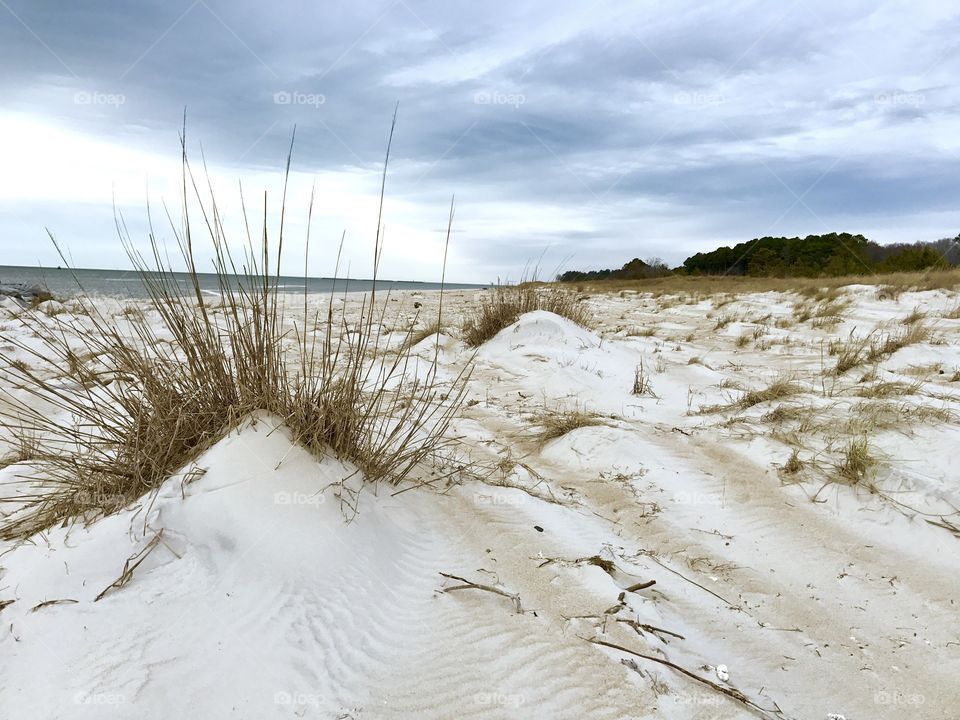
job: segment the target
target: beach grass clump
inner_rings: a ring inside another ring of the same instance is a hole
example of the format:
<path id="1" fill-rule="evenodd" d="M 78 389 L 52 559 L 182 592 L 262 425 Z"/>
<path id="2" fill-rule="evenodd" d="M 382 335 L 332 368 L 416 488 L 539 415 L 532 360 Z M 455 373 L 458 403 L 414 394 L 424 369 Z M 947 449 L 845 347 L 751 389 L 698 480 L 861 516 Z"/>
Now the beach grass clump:
<path id="1" fill-rule="evenodd" d="M 845 447 L 840 462 L 836 465 L 836 470 L 838 479 L 848 484 L 855 485 L 864 482 L 868 477 L 869 471 L 876 465 L 876 461 L 871 455 L 868 441 L 866 437 L 861 437 L 850 441 Z"/>
<path id="2" fill-rule="evenodd" d="M 891 381 L 879 382 L 861 387 L 857 388 L 856 393 L 859 397 L 875 399 L 884 399 L 899 396 L 909 395 L 917 393 L 923 385 L 922 381 L 918 380 L 911 383 L 899 381 Z"/>
<path id="3" fill-rule="evenodd" d="M 599 415 L 579 408 L 556 410 L 545 409 L 532 417 L 532 424 L 537 428 L 536 437 L 539 441 L 544 443 L 563 436 L 576 429 L 585 427 L 598 426 L 603 424 Z"/>
<path id="4" fill-rule="evenodd" d="M 867 361 L 873 363 L 887 358 L 903 348 L 911 345 L 929 341 L 933 334 L 930 328 L 919 322 L 915 322 L 898 331 L 879 335 L 870 342 L 866 355 Z"/>
<path id="5" fill-rule="evenodd" d="M 649 374 L 642 361 L 635 369 L 634 378 L 631 394 L 635 396 L 642 396 L 657 397 L 652 387 Z"/>
<path id="6" fill-rule="evenodd" d="M 911 325 L 920 321 L 927 317 L 927 312 L 923 310 L 918 306 L 917 306 L 906 316 L 900 320 L 902 325 Z"/>
<path id="7" fill-rule="evenodd" d="M 735 406 L 742 410 L 747 409 L 759 404 L 780 400 L 794 396 L 801 392 L 801 387 L 794 377 L 782 376 L 777 378 L 764 388 L 748 391 L 736 401 Z"/>
<path id="8" fill-rule="evenodd" d="M 438 318 L 432 318 L 426 322 L 423 326 L 419 327 L 414 326 L 406 335 L 403 340 L 400 347 L 401 352 L 417 345 L 429 338 L 434 338 L 443 332 L 444 328 Z"/>
<path id="9" fill-rule="evenodd" d="M 727 403 L 702 407 L 699 412 L 703 414 L 709 414 L 727 412 L 732 410 L 743 411 L 760 404 L 781 400 L 795 396 L 802 392 L 802 387 L 794 376 L 779 376 L 766 386 L 760 389 L 745 391 L 739 398 Z M 738 387 L 737 383 L 726 379 L 720 384 L 721 388 L 734 388 Z M 769 418 L 774 421 L 780 418 Z"/>
<path id="10" fill-rule="evenodd" d="M 717 319 L 714 326 L 714 330 L 721 330 L 723 329 L 736 320 L 736 317 L 730 314 L 721 314 Z"/>
<path id="11" fill-rule="evenodd" d="M 25 342 L 15 334 L 3 340 L 56 370 L 48 374 L 11 364 L 19 392 L 7 393 L 0 411 L 1 428 L 20 443 L 30 443 L 29 476 L 22 479 L 23 490 L 0 499 L 13 507 L 0 524 L 0 539 L 27 538 L 54 525 L 74 520 L 89 521 L 122 509 L 152 491 L 249 416 L 265 411 L 281 417 L 295 441 L 319 455 L 333 455 L 355 464 L 367 482 L 399 483 L 423 463 L 439 460 L 449 447 L 448 426 L 463 400 L 469 368 L 450 381 L 438 381 L 436 354 L 431 363 L 414 356 L 409 349 L 388 353 L 379 333 L 389 303 L 374 288 L 360 300 L 359 321 L 335 309 L 333 294 L 323 310 L 309 312 L 306 293 L 301 304 L 285 300 L 280 285 L 280 259 L 284 238 L 282 201 L 280 227 L 273 236 L 265 215 L 259 248 L 248 238 L 243 265 L 234 264 L 214 197 L 198 190 L 184 147 L 183 225 L 171 227 L 187 270 L 188 287 L 185 293 L 151 230 L 149 260 L 136 251 L 120 223 L 123 244 L 150 297 L 144 304 L 154 321 L 142 313 L 127 313 L 120 324 L 87 303 L 77 322 L 26 322 L 42 343 Z M 201 290 L 194 249 L 203 232 L 210 240 L 218 294 L 212 297 Z M 373 263 L 376 279 L 382 238 L 379 219 Z M 307 333 L 318 325 L 325 314 L 325 331 Z"/>
<path id="12" fill-rule="evenodd" d="M 850 370 L 863 364 L 867 358 L 868 340 L 851 337 L 846 341 L 835 341 L 829 345 L 829 354 L 837 357 L 833 373 L 838 376 L 842 375 Z"/>
<path id="13" fill-rule="evenodd" d="M 525 313 L 541 310 L 557 314 L 583 327 L 590 326 L 590 313 L 575 293 L 559 287 L 539 285 L 534 279 L 514 285 L 497 285 L 468 311 L 462 325 L 462 336 L 469 347 L 478 347 L 515 322 Z"/>
<path id="14" fill-rule="evenodd" d="M 787 460 L 782 467 L 782 473 L 789 475 L 795 475 L 804 469 L 804 463 L 800 458 L 798 449 L 794 448 Z"/>

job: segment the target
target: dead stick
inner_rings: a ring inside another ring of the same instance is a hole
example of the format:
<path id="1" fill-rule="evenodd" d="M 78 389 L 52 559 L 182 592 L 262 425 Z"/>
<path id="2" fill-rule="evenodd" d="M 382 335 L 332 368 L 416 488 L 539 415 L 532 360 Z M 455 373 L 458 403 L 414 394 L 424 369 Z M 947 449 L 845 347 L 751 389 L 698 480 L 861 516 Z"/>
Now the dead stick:
<path id="1" fill-rule="evenodd" d="M 740 609 L 740 607 L 730 602 L 715 592 L 691 579 L 663 563 L 653 555 L 648 555 L 649 558 L 665 569 L 692 584 L 693 584 L 717 598 L 733 609 Z"/>
<path id="2" fill-rule="evenodd" d="M 448 592 L 465 589 L 475 589 L 490 592 L 508 598 L 513 602 L 517 614 L 523 614 L 523 610 L 520 601 L 519 595 L 511 593 L 486 585 L 473 582 L 462 577 L 442 572 L 438 573 L 445 578 L 461 581 L 463 585 L 442 588 L 442 592 Z"/>
<path id="3" fill-rule="evenodd" d="M 588 639 L 589 642 L 625 652 L 638 657 L 665 665 L 743 704 L 766 719 L 773 719 L 774 715 L 762 707 L 752 701 L 741 692 L 733 688 L 727 688 L 701 677 L 682 667 L 664 659 L 640 653 L 614 643 L 596 639 Z"/>
<path id="4" fill-rule="evenodd" d="M 635 629 L 643 630 L 655 634 L 662 633 L 674 637 L 678 639 L 685 640 L 684 636 L 674 632 L 648 624 L 639 622 L 635 620 L 627 618 L 618 618 L 616 620 L 631 626 Z"/>

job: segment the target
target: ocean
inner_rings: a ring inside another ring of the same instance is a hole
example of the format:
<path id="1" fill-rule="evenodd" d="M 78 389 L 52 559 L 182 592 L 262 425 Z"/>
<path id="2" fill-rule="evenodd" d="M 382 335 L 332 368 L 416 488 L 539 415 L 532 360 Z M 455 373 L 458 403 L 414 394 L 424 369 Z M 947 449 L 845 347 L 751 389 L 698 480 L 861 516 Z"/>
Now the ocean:
<path id="1" fill-rule="evenodd" d="M 147 291 L 137 272 L 117 270 L 44 268 L 0 265 L 0 285 L 12 284 L 39 285 L 45 287 L 57 297 L 68 297 L 79 294 L 98 295 L 126 298 L 142 298 L 147 296 Z M 280 276 L 278 285 L 281 292 L 301 293 L 305 290 L 310 293 L 369 291 L 373 286 L 373 281 L 369 279 L 321 278 Z M 377 279 L 376 286 L 378 291 L 399 290 L 437 290 L 441 288 L 441 283 L 386 280 Z M 219 294 L 219 282 L 216 275 L 211 273 L 198 273 L 201 290 L 212 295 Z M 192 286 L 187 273 L 172 273 L 185 292 L 192 292 Z M 447 283 L 443 287 L 450 290 L 482 288 L 484 284 L 459 284 Z"/>

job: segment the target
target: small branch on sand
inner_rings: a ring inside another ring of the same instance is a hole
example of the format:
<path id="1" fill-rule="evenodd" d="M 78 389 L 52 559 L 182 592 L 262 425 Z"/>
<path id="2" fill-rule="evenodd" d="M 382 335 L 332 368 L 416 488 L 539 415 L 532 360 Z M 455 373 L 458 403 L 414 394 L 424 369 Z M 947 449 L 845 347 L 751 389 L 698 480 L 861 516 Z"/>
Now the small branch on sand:
<path id="1" fill-rule="evenodd" d="M 158 545 L 163 534 L 163 528 L 154 535 L 154 537 L 141 550 L 128 558 L 125 562 L 123 570 L 119 578 L 109 585 L 95 597 L 94 602 L 101 600 L 110 590 L 124 587 L 132 578 L 134 571 Z"/>
<path id="2" fill-rule="evenodd" d="M 443 592 L 451 592 L 456 590 L 473 589 L 489 592 L 508 598 L 513 602 L 514 608 L 517 614 L 523 614 L 523 611 L 519 595 L 507 592 L 491 586 L 470 581 L 462 577 L 446 573 L 440 572 L 439 574 L 446 578 L 459 581 L 464 584 L 443 588 L 440 590 Z"/>
<path id="3" fill-rule="evenodd" d="M 637 657 L 648 660 L 667 666 L 696 681 L 701 683 L 747 707 L 760 717 L 766 720 L 774 720 L 784 717 L 780 710 L 771 711 L 764 708 L 751 700 L 740 691 L 735 688 L 725 687 L 701 677 L 690 671 L 665 659 L 640 653 L 620 645 L 602 640 L 584 638 L 589 642 L 624 652 Z"/>
<path id="4" fill-rule="evenodd" d="M 649 553 L 645 553 L 647 557 L 659 565 L 666 570 L 676 575 L 682 579 L 698 587 L 728 605 L 731 609 L 738 610 L 742 610 L 741 607 L 732 603 L 723 597 L 701 584 L 689 578 L 665 564 L 653 555 Z"/>
<path id="5" fill-rule="evenodd" d="M 625 592 L 636 592 L 640 590 L 648 588 L 656 584 L 656 580 L 649 580 L 649 581 L 637 583 L 625 588 Z"/>
<path id="6" fill-rule="evenodd" d="M 602 558 L 598 555 L 587 557 L 583 557 L 572 560 L 567 560 L 560 558 L 547 558 L 543 560 L 537 568 L 541 568 L 553 563 L 561 564 L 565 566 L 594 565 L 600 568 L 611 575 L 617 570 L 616 565 L 610 560 Z"/>
<path id="7" fill-rule="evenodd" d="M 948 521 L 943 517 L 941 516 L 939 522 L 928 519 L 925 519 L 927 523 L 946 530 L 959 539 L 960 539 L 960 527 Z"/>
<path id="8" fill-rule="evenodd" d="M 79 600 L 67 598 L 65 599 L 59 599 L 43 601 L 31 608 L 30 613 L 34 612 L 45 607 L 62 604 L 77 604 Z"/>
<path id="9" fill-rule="evenodd" d="M 685 640 L 684 636 L 674 632 L 648 624 L 639 622 L 635 620 L 627 618 L 622 618 L 618 617 L 616 620 L 633 628 L 640 634 L 644 631 L 651 633 L 658 637 L 663 643 L 668 642 L 660 635 L 668 635 L 681 640 Z"/>

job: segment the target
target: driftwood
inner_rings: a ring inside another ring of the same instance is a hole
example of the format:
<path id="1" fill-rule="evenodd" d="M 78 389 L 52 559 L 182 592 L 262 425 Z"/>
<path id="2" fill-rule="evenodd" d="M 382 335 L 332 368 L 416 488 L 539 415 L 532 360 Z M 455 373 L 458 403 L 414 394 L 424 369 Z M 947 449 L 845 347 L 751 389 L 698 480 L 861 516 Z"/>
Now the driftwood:
<path id="1" fill-rule="evenodd" d="M 445 578 L 459 581 L 464 584 L 443 588 L 440 590 L 443 592 L 450 592 L 458 590 L 471 589 L 481 590 L 499 595 L 507 598 L 511 600 L 517 614 L 523 614 L 520 598 L 518 594 L 510 593 L 488 585 L 473 582 L 458 576 L 442 572 L 438 573 Z"/>
<path id="2" fill-rule="evenodd" d="M 640 634 L 644 631 L 651 633 L 658 637 L 661 641 L 666 642 L 660 635 L 668 635 L 681 640 L 685 640 L 684 636 L 674 632 L 648 624 L 639 622 L 629 618 L 625 618 L 617 617 L 617 621 L 628 625 L 636 630 Z"/>
<path id="3" fill-rule="evenodd" d="M 778 720 L 784 717 L 779 709 L 772 711 L 766 709 L 751 700 L 740 691 L 734 688 L 723 686 L 701 677 L 690 671 L 676 664 L 664 659 L 638 652 L 617 644 L 597 639 L 588 639 L 588 642 L 621 651 L 637 657 L 658 663 L 667 666 L 696 681 L 703 684 L 743 705 L 765 720 Z"/>

